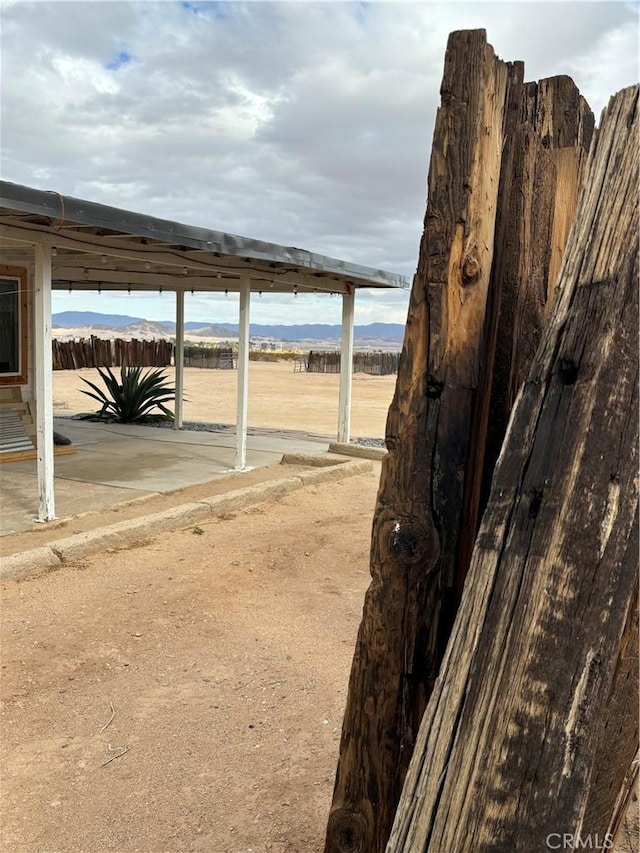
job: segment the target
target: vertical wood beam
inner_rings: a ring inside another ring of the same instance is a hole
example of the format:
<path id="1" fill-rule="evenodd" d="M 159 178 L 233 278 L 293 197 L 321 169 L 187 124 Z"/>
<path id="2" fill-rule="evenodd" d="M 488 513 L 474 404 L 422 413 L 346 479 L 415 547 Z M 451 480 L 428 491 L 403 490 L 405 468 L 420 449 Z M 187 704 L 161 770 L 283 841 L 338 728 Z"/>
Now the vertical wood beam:
<path id="1" fill-rule="evenodd" d="M 236 447 L 235 470 L 241 471 L 246 469 L 246 453 L 248 410 L 248 383 L 249 361 L 250 325 L 250 304 L 251 282 L 250 278 L 247 274 L 240 280 L 239 299 L 239 336 L 237 374 L 237 405 L 236 428 Z"/>
<path id="2" fill-rule="evenodd" d="M 384 850 L 423 712 L 439 672 L 458 606 L 483 505 L 481 486 L 497 457 L 486 451 L 487 435 L 501 444 L 507 419 L 494 423 L 488 414 L 494 396 L 508 417 L 524 366 L 529 367 L 540 337 L 555 258 L 572 215 L 581 159 L 594 123 L 591 112 L 569 77 L 525 86 L 523 62 L 505 63 L 496 58 L 483 30 L 452 33 L 448 44 L 429 172 L 428 200 L 418 267 L 413 285 L 395 393 L 387 418 L 386 441 L 389 452 L 384 461 L 372 532 L 371 575 L 351 673 L 333 801 L 327 829 L 326 853 Z M 561 144 L 570 149 L 557 159 L 550 150 Z M 510 353 L 504 364 L 498 344 Z"/>
<path id="3" fill-rule="evenodd" d="M 351 409 L 353 361 L 355 289 L 347 284 L 347 289 L 342 298 L 342 315 L 341 348 L 337 441 L 347 443 L 350 439 Z"/>
<path id="4" fill-rule="evenodd" d="M 52 268 L 50 243 L 35 243 L 34 306 L 34 365 L 35 379 L 37 475 L 39 500 L 37 521 L 46 522 L 55 519 L 54 481 L 53 405 L 52 386 L 51 272 Z"/>
<path id="5" fill-rule="evenodd" d="M 175 362 L 175 413 L 173 427 L 174 431 L 182 429 L 183 413 L 184 375 L 184 290 L 176 290 L 176 317 Z"/>
<path id="6" fill-rule="evenodd" d="M 592 144 L 577 213 L 564 254 L 552 315 L 515 406 L 494 474 L 491 494 L 474 548 L 470 571 L 444 662 L 423 719 L 387 849 L 389 853 L 465 853 L 470 850 L 520 853 L 551 848 L 568 833 L 579 846 L 612 846 L 605 836 L 633 778 L 631 769 L 639 747 L 635 702 L 638 659 L 638 487 L 638 303 L 640 286 L 637 227 L 640 204 L 637 165 L 640 160 L 640 86 L 632 86 L 611 99 Z"/>
<path id="7" fill-rule="evenodd" d="M 366 595 L 349 684 L 333 801 L 327 827 L 325 853 L 381 853 L 385 847 L 427 696 L 432 687 L 450 619 L 452 585 L 472 406 L 478 381 L 478 366 L 491 264 L 503 138 L 504 113 L 511 68 L 496 57 L 484 30 L 456 32 L 449 37 L 442 88 L 442 103 L 436 117 L 428 183 L 428 200 L 418 268 L 413 284 L 394 398 L 387 417 L 386 442 L 389 452 L 384 459 L 373 526 L 370 565 L 372 580 Z"/>
<path id="8" fill-rule="evenodd" d="M 466 467 L 464 505 L 454 584 L 454 608 L 459 605 L 482 512 L 487 504 L 492 477 L 517 393 L 525 380 L 550 313 L 559 266 L 576 209 L 578 193 L 594 129 L 594 116 L 570 77 L 560 76 L 511 87 L 501 168 L 495 242 L 477 392 L 472 417 L 470 448 Z"/>

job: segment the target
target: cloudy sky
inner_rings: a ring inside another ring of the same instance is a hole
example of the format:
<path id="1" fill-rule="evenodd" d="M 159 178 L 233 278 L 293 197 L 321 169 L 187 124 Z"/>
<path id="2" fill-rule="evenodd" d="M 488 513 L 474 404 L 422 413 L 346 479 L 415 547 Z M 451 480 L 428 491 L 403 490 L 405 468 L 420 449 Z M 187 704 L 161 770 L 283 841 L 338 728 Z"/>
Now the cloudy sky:
<path id="1" fill-rule="evenodd" d="M 638 80 L 638 3 L 622 2 L 417 2 L 152 2 L 34 2 L 1 0 L 1 178 L 162 217 L 309 250 L 411 276 L 414 272 L 425 204 L 428 161 L 447 36 L 451 30 L 483 27 L 501 59 L 525 61 L 527 80 L 563 73 L 571 75 L 598 116 L 612 93 Z M 55 295 L 54 310 L 94 310 L 169 320 L 175 314 L 171 296 Z M 257 322 L 340 322 L 339 299 L 266 296 L 255 300 L 251 317 Z M 405 322 L 407 294 L 385 293 L 372 297 L 358 294 L 356 322 Z M 187 296 L 187 320 L 233 321 L 237 315 L 236 297 Z"/>

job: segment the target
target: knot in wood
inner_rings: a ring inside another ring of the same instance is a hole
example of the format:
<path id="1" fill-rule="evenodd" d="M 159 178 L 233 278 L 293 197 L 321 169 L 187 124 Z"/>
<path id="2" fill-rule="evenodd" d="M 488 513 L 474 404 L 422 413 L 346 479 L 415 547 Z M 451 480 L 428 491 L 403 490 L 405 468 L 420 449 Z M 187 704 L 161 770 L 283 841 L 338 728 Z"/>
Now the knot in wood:
<path id="1" fill-rule="evenodd" d="M 398 564 L 407 568 L 412 565 L 418 563 L 426 564 L 426 568 L 431 568 L 437 562 L 440 552 L 440 546 L 438 534 L 430 519 L 426 521 L 413 516 L 400 516 L 391 523 L 388 533 L 388 544 L 390 556 Z"/>
<path id="2" fill-rule="evenodd" d="M 468 286 L 473 284 L 479 279 L 481 271 L 481 266 L 476 247 L 474 246 L 466 253 L 462 261 L 461 276 L 461 281 L 463 286 Z"/>
<path id="3" fill-rule="evenodd" d="M 350 805 L 345 805 L 331 812 L 329 816 L 327 831 L 327 841 L 324 853 L 364 853 L 369 848 L 370 828 L 364 814 Z"/>

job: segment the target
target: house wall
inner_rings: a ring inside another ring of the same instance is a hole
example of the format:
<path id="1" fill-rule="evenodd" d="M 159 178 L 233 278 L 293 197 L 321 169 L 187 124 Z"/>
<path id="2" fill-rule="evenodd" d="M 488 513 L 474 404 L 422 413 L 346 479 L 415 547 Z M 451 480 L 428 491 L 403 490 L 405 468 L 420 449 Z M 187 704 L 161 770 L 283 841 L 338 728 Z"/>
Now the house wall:
<path id="1" fill-rule="evenodd" d="M 2 266 L 8 266 L 12 270 L 22 270 L 26 271 L 25 284 L 25 298 L 20 300 L 24 308 L 24 315 L 21 309 L 21 321 L 26 329 L 26 382 L 17 382 L 18 377 L 13 377 L 13 381 L 0 383 L 0 461 L 9 461 L 13 459 L 30 458 L 35 443 L 34 402 L 35 391 L 34 370 L 35 366 L 34 349 L 34 265 L 26 260 L 20 262 L 13 261 Z M 26 435 L 22 436 L 17 428 L 16 415 L 22 422 Z"/>
<path id="2" fill-rule="evenodd" d="M 1 257 L 0 263 L 3 273 L 7 271 L 10 276 L 15 272 L 22 271 L 26 272 L 25 283 L 25 298 L 21 297 L 18 306 L 26 304 L 23 315 L 21 306 L 19 309 L 21 317 L 21 330 L 26 323 L 26 362 L 25 381 L 20 382 L 18 376 L 3 376 L 3 380 L 0 384 L 0 390 L 4 390 L 2 398 L 9 401 L 16 399 L 15 395 L 20 391 L 24 402 L 32 398 L 34 384 L 33 377 L 34 366 L 33 343 L 34 313 L 34 300 L 33 296 L 34 282 L 34 264 L 27 259 L 19 260 Z M 21 350 L 21 362 L 22 364 L 22 340 L 18 342 Z"/>

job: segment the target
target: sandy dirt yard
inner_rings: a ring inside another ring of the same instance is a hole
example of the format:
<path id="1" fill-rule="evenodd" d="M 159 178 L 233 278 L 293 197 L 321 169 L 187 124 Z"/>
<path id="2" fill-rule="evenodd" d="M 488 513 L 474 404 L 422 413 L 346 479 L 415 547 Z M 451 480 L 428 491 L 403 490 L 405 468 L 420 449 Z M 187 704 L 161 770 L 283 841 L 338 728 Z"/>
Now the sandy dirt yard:
<path id="1" fill-rule="evenodd" d="M 34 580 L 5 583 L 2 588 L 2 850 L 13 853 L 179 853 L 320 852 L 331 795 L 349 670 L 368 577 L 370 530 L 379 474 L 378 462 L 371 473 L 298 491 L 280 500 L 170 534 L 125 551 L 102 554 Z"/>
<path id="2" fill-rule="evenodd" d="M 335 435 L 337 425 L 339 376 L 335 374 L 294 373 L 293 362 L 252 362 L 249 369 L 249 426 L 256 427 L 303 430 L 317 434 Z M 183 416 L 185 420 L 232 424 L 236 421 L 236 371 L 185 368 L 185 398 Z M 387 412 L 395 389 L 396 376 L 373 376 L 357 373 L 352 380 L 352 436 L 357 437 L 384 437 Z M 71 413 L 95 411 L 99 405 L 80 391 L 86 387 L 80 379 L 85 378 L 101 386 L 102 382 L 94 368 L 75 371 L 53 371 L 54 413 L 62 415 Z M 174 368 L 166 368 L 167 377 L 174 383 Z"/>

